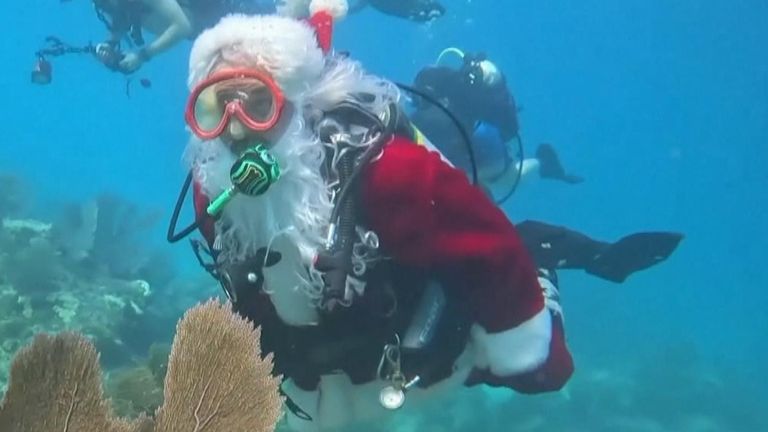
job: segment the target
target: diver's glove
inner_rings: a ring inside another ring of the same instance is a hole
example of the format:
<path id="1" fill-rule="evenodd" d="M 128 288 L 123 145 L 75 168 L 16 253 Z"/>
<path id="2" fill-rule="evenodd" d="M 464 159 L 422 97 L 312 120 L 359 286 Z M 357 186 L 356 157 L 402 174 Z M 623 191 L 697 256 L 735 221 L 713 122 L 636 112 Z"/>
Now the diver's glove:
<path id="1" fill-rule="evenodd" d="M 94 48 L 94 54 L 98 60 L 111 70 L 116 71 L 122 71 L 120 65 L 121 62 L 125 56 L 116 44 L 109 42 L 98 43 Z"/>
<path id="2" fill-rule="evenodd" d="M 130 73 L 135 71 L 139 69 L 148 58 L 147 54 L 142 54 L 143 50 L 138 52 L 133 52 L 127 53 L 119 63 L 120 70 L 126 73 Z"/>
<path id="3" fill-rule="evenodd" d="M 114 49 L 111 43 L 107 42 L 103 42 L 95 45 L 95 53 L 98 58 L 103 61 L 111 54 Z"/>

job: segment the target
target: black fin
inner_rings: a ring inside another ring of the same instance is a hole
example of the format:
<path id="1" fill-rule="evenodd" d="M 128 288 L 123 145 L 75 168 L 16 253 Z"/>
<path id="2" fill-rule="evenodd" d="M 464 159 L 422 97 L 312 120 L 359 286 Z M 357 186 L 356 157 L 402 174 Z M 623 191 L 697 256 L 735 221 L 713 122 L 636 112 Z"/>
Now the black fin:
<path id="1" fill-rule="evenodd" d="M 536 157 L 539 161 L 540 165 L 540 177 L 545 178 L 563 181 L 570 184 L 577 184 L 585 181 L 582 177 L 575 175 L 566 173 L 561 163 L 557 154 L 551 144 L 540 144 L 536 152 Z"/>
<path id="2" fill-rule="evenodd" d="M 445 7 L 437 0 L 401 0 L 397 1 L 389 0 L 368 0 L 367 3 L 381 12 L 385 14 L 407 19 L 412 21 L 421 22 L 430 22 L 443 16 L 446 11 Z"/>
<path id="3" fill-rule="evenodd" d="M 667 232 L 646 232 L 629 235 L 610 245 L 598 255 L 594 259 L 585 269 L 589 273 L 610 281 L 621 283 L 634 272 L 646 269 L 667 259 L 675 250 L 683 238 L 683 234 Z"/>
<path id="4" fill-rule="evenodd" d="M 592 262 L 593 258 L 607 248 L 610 244 L 595 240 L 579 232 L 560 226 L 552 225 L 537 221 L 527 220 L 515 225 L 524 243 L 527 250 L 534 260 L 537 267 L 553 270 L 558 269 L 584 269 Z"/>

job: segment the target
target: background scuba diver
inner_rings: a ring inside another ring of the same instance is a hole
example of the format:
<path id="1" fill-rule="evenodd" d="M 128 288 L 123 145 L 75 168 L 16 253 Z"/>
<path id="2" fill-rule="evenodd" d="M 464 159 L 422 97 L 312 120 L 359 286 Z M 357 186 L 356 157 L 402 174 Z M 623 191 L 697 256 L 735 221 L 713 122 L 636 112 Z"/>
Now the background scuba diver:
<path id="1" fill-rule="evenodd" d="M 131 45 L 138 49 L 125 53 L 119 64 L 120 70 L 126 73 L 134 72 L 152 58 L 171 48 L 184 39 L 193 38 L 203 30 L 215 24 L 220 18 L 230 13 L 244 13 L 249 14 L 274 12 L 273 2 L 269 0 L 93 0 L 94 7 L 99 18 L 107 27 L 110 33 L 110 40 L 97 45 L 97 53 L 105 59 L 113 57 L 115 51 L 121 52 L 120 41 L 127 37 Z M 156 35 L 155 39 L 146 44 L 143 35 L 144 30 Z"/>
<path id="2" fill-rule="evenodd" d="M 435 99 L 454 114 L 465 129 L 472 132 L 472 141 L 480 183 L 488 189 L 499 185 L 502 197 L 507 193 L 506 189 L 514 188 L 521 173 L 523 177 L 538 170 L 540 177 L 559 180 L 572 184 L 583 182 L 581 177 L 566 173 L 551 145 L 543 144 L 538 147 L 535 158 L 525 159 L 520 167 L 507 144 L 510 140 L 519 139 L 519 126 L 515 101 L 508 89 L 505 76 L 495 64 L 485 58 L 484 54 L 466 54 L 455 48 L 448 48 L 441 53 L 435 66 L 428 66 L 419 71 L 414 81 L 414 88 Z M 416 95 L 413 99 L 415 110 L 411 115 L 412 121 L 438 148 L 450 162 L 466 172 L 470 172 L 471 166 L 466 146 L 451 120 L 437 106 Z M 458 69 L 439 65 L 444 56 L 451 53 L 459 54 L 463 65 Z"/>
<path id="3" fill-rule="evenodd" d="M 107 27 L 110 32 L 110 39 L 96 46 L 97 55 L 107 64 L 117 55 L 123 56 L 118 63 L 119 70 L 125 73 L 130 73 L 135 71 L 152 58 L 171 48 L 184 39 L 193 38 L 203 30 L 212 26 L 224 16 L 231 13 L 256 14 L 279 12 L 286 13 L 292 16 L 299 16 L 306 12 L 309 0 L 291 0 L 274 2 L 274 0 L 92 0 L 98 17 Z M 361 0 L 355 7 L 360 8 L 369 5 L 386 14 L 421 22 L 432 20 L 443 15 L 445 9 L 435 0 Z M 138 48 L 124 54 L 120 48 L 120 41 L 127 37 L 132 46 Z M 158 36 L 153 41 L 145 45 L 143 29 Z"/>
<path id="4" fill-rule="evenodd" d="M 318 36 L 305 22 L 273 16 L 229 16 L 197 39 L 190 55 L 190 96 L 185 117 L 194 136 L 188 145 L 185 157 L 194 179 L 196 220 L 216 263 L 207 266 L 221 282 L 237 310 L 262 327 L 262 350 L 275 353 L 276 372 L 285 375 L 284 391 L 311 419 L 292 409 L 288 425 L 299 430 L 333 429 L 372 413 L 385 413 L 379 402 L 392 409 L 402 403 L 402 391 L 408 390 L 409 400 L 430 396 L 441 389 L 479 383 L 498 385 L 528 393 L 558 390 L 570 377 L 573 367 L 560 318 L 545 305 L 544 288 L 539 284 L 535 268 L 515 230 L 502 212 L 462 174 L 425 146 L 414 143 L 412 126 L 400 123 L 397 88 L 389 82 L 365 73 L 357 62 L 339 56 L 327 57 L 330 24 L 312 19 Z"/>
<path id="5" fill-rule="evenodd" d="M 497 183 L 514 184 L 519 168 L 522 178 L 538 170 L 540 177 L 560 180 L 570 184 L 581 183 L 583 179 L 564 170 L 553 147 L 542 143 L 537 149 L 535 158 L 524 160 L 522 166 L 517 165 L 506 143 L 518 136 L 519 130 L 516 104 L 508 89 L 503 73 L 482 54 L 466 54 L 455 48 L 448 48 L 441 53 L 435 66 L 424 67 L 415 78 L 414 89 L 424 93 L 451 111 L 464 128 L 473 130 L 471 140 L 479 181 L 484 188 Z M 540 271 L 557 284 L 555 271 L 561 269 L 579 269 L 612 282 L 621 283 L 634 272 L 646 269 L 668 258 L 682 239 L 682 234 L 671 232 L 639 232 L 628 235 L 613 243 L 596 240 L 574 230 L 537 221 L 526 221 L 515 225 Z M 452 119 L 430 101 L 417 95 L 413 97 L 416 110 L 411 116 L 413 122 L 436 146 L 447 159 L 469 174 L 472 170 L 467 146 Z M 460 68 L 455 69 L 440 65 L 441 58 L 448 53 L 458 54 L 464 62 Z"/>

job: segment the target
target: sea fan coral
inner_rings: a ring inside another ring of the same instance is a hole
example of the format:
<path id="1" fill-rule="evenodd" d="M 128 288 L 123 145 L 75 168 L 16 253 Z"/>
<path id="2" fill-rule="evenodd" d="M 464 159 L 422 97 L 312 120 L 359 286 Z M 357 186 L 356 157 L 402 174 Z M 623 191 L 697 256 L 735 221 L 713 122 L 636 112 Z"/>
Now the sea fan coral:
<path id="1" fill-rule="evenodd" d="M 0 431 L 31 432 L 55 430 L 66 432 L 168 432 L 172 431 L 221 432 L 259 432 L 273 431 L 281 416 L 282 398 L 279 393 L 280 378 L 272 375 L 272 355 L 262 358 L 259 343 L 259 330 L 232 312 L 230 305 L 211 300 L 188 311 L 178 324 L 166 376 L 163 405 L 157 410 L 155 422 L 144 416 L 130 422 L 113 416 L 111 405 L 103 396 L 100 370 L 96 350 L 85 337 L 71 332 L 55 335 L 39 334 L 32 344 L 22 350 L 13 361 L 8 390 L 0 408 Z M 214 350 L 209 343 L 213 340 L 217 341 Z"/>

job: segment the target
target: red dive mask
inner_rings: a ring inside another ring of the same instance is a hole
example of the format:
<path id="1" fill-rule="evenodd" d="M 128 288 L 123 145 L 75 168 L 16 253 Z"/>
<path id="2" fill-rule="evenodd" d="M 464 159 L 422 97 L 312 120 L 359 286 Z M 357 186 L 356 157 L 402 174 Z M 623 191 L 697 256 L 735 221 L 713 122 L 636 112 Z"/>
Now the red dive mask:
<path id="1" fill-rule="evenodd" d="M 193 90 L 188 99 L 185 112 L 185 120 L 195 135 L 202 139 L 208 140 L 218 138 L 226 128 L 233 114 L 246 127 L 256 132 L 266 131 L 274 127 L 278 121 L 284 107 L 285 99 L 283 93 L 270 75 L 260 70 L 243 68 L 225 70 L 215 73 L 197 85 Z"/>

